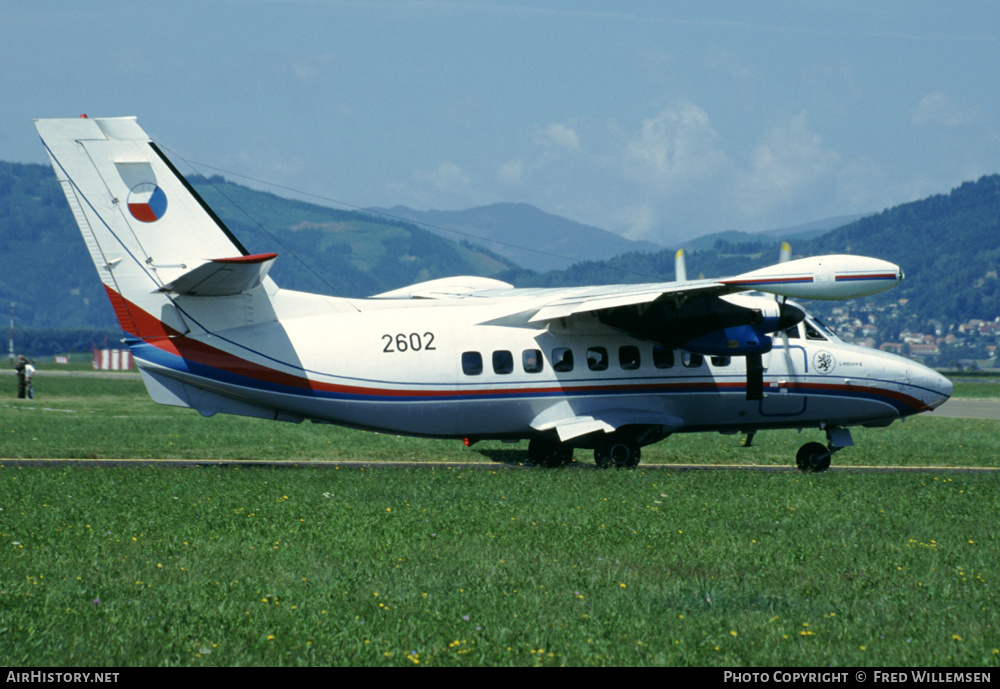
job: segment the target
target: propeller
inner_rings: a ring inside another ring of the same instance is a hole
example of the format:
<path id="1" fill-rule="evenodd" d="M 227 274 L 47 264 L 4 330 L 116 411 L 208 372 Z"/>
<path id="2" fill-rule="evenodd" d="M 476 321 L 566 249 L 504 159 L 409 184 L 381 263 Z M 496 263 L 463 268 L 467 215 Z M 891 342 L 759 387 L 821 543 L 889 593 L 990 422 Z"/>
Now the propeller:
<path id="1" fill-rule="evenodd" d="M 753 303 L 742 304 L 713 297 L 679 301 L 671 299 L 658 299 L 642 309 L 632 307 L 608 309 L 599 313 L 598 317 L 602 323 L 644 339 L 654 341 L 668 347 L 677 347 L 696 353 L 715 356 L 743 356 L 746 362 L 746 400 L 763 400 L 765 364 L 762 356 L 772 350 L 772 333 L 782 333 L 787 357 L 787 330 L 805 319 L 804 311 L 780 296 L 775 299 L 776 309 L 760 309 Z M 679 283 L 687 280 L 685 252 L 680 248 L 675 254 L 675 278 Z M 779 264 L 791 260 L 791 246 L 783 241 L 779 253 Z"/>
<path id="2" fill-rule="evenodd" d="M 762 353 L 752 353 L 745 356 L 747 373 L 746 399 L 751 401 L 762 400 L 764 396 L 763 376 L 765 371 Z M 776 297 L 780 311 L 779 326 L 786 357 L 790 363 L 790 355 L 788 349 L 788 329 L 798 324 L 804 317 L 804 313 L 796 307 L 786 304 L 787 297 Z M 778 264 L 785 263 L 791 259 L 792 254 L 790 244 L 784 241 L 780 244 Z M 787 368 L 791 370 L 790 364 Z"/>
<path id="3" fill-rule="evenodd" d="M 687 281 L 687 277 L 685 257 L 684 249 L 682 248 L 675 253 L 675 280 L 679 282 L 683 282 Z"/>

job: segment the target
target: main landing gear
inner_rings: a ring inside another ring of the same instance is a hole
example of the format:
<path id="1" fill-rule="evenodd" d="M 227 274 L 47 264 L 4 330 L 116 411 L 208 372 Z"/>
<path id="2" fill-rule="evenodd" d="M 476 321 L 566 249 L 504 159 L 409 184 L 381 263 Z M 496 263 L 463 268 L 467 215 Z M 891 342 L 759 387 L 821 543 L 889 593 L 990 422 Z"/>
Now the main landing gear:
<path id="1" fill-rule="evenodd" d="M 618 437 L 613 433 L 600 441 L 594 451 L 596 465 L 600 468 L 608 468 L 613 466 L 619 468 L 634 468 L 639 464 L 641 456 L 640 446 L 632 440 Z"/>
<path id="2" fill-rule="evenodd" d="M 594 450 L 595 464 L 600 468 L 634 468 L 639 464 L 641 456 L 640 446 L 634 437 L 613 433 L 600 439 Z M 534 438 L 529 441 L 528 450 L 529 461 L 536 466 L 554 468 L 566 465 L 573 461 L 573 447 L 552 438 Z"/>
<path id="3" fill-rule="evenodd" d="M 534 438 L 529 441 L 528 450 L 529 461 L 536 466 L 554 468 L 568 464 L 572 462 L 573 448 L 556 440 L 545 438 Z"/>

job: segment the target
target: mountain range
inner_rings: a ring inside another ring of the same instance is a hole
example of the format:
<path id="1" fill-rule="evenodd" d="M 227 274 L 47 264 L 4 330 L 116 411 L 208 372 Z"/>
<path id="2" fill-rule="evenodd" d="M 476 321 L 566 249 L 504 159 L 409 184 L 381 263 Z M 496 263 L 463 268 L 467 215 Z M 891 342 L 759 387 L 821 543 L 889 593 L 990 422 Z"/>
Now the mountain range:
<path id="1" fill-rule="evenodd" d="M 369 212 L 343 211 L 257 191 L 217 177 L 190 180 L 209 204 L 251 252 L 274 251 L 280 255 L 271 274 L 282 287 L 353 297 L 366 296 L 425 280 L 459 274 L 489 275 L 521 286 L 617 283 L 672 279 L 674 247 L 666 249 L 623 239 L 604 231 L 549 214 L 525 204 L 496 204 L 461 212 L 415 211 L 400 206 Z M 992 319 L 1000 315 L 1000 282 L 996 279 L 1000 257 L 1000 176 L 992 175 L 964 184 L 950 192 L 862 217 L 850 216 L 768 233 L 723 232 L 687 244 L 689 277 L 735 274 L 775 262 L 780 239 L 794 238 L 794 254 L 857 253 L 886 259 L 902 265 L 908 277 L 899 288 L 872 298 L 885 304 L 905 299 L 914 320 L 956 322 L 969 318 Z M 7 262 L 0 276 L 0 304 L 15 303 L 17 326 L 32 328 L 115 328 L 115 319 L 59 186 L 48 166 L 0 162 L 0 249 Z M 547 268 L 557 257 L 579 258 L 568 267 Z"/>
<path id="2" fill-rule="evenodd" d="M 499 203 L 460 211 L 419 211 L 403 206 L 368 209 L 382 217 L 401 219 L 416 223 L 424 229 L 455 241 L 466 241 L 486 248 L 526 269 L 538 272 L 564 269 L 579 261 L 598 261 L 629 252 L 655 252 L 666 248 L 650 242 L 630 240 L 602 229 L 550 214 L 526 203 Z"/>

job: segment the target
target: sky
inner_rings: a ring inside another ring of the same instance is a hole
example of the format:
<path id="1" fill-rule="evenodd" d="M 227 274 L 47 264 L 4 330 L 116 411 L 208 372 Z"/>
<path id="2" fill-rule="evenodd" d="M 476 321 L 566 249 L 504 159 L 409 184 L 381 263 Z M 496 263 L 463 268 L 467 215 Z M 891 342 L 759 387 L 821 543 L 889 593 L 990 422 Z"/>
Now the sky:
<path id="1" fill-rule="evenodd" d="M 0 33 L 0 161 L 48 163 L 30 120 L 43 117 L 134 116 L 184 172 L 215 174 L 274 193 L 339 207 L 408 206 L 420 210 L 457 210 L 500 202 L 520 202 L 628 237 L 666 244 L 729 229 L 759 232 L 836 216 L 872 212 L 939 193 L 1000 170 L 1000 7 L 992 0 L 882 2 L 873 0 L 736 2 L 445 0 L 169 0 L 5 0 Z"/>

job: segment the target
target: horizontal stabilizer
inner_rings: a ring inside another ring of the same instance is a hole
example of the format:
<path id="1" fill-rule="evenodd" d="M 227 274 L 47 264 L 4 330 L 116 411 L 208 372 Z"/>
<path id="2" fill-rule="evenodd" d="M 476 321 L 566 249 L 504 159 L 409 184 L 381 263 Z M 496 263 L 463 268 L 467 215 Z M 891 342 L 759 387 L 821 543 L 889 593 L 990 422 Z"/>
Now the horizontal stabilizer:
<path id="1" fill-rule="evenodd" d="M 260 285 L 267 275 L 278 254 L 272 253 L 211 260 L 199 266 L 164 285 L 159 291 L 195 296 L 231 296 L 246 292 Z"/>

